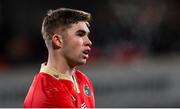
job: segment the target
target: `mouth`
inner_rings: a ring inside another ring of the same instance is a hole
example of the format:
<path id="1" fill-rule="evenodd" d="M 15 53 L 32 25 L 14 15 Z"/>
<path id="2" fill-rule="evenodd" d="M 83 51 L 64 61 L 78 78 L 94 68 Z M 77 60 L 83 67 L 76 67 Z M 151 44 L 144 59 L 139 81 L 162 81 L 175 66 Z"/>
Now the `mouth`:
<path id="1" fill-rule="evenodd" d="M 83 54 L 88 55 L 90 51 L 91 50 L 85 50 L 84 49 Z"/>
<path id="2" fill-rule="evenodd" d="M 88 58 L 90 50 L 91 49 L 87 49 L 83 51 L 83 54 L 84 58 Z"/>

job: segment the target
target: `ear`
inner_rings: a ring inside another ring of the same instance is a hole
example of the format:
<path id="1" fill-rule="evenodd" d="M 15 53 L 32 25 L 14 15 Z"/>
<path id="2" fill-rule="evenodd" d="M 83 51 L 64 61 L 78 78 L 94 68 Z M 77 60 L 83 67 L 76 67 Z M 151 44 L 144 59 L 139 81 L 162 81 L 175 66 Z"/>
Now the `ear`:
<path id="1" fill-rule="evenodd" d="M 62 36 L 58 34 L 54 34 L 52 37 L 52 47 L 55 49 L 61 48 L 63 43 Z"/>

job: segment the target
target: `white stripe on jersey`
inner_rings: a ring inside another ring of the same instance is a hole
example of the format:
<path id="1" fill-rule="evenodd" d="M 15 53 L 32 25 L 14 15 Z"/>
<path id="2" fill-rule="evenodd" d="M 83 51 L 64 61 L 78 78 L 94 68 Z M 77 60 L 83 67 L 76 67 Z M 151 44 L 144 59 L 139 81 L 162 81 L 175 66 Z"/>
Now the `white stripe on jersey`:
<path id="1" fill-rule="evenodd" d="M 85 103 L 81 104 L 81 109 L 87 109 L 87 107 Z"/>

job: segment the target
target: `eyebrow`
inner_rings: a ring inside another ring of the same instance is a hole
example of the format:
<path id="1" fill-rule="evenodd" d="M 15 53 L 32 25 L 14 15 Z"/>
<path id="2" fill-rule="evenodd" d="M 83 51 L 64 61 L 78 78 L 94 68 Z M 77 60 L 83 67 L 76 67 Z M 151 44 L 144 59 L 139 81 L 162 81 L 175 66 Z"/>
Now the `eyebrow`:
<path id="1" fill-rule="evenodd" d="M 91 33 L 84 30 L 79 30 L 77 31 L 75 32 L 77 33 L 81 33 L 89 35 Z"/>

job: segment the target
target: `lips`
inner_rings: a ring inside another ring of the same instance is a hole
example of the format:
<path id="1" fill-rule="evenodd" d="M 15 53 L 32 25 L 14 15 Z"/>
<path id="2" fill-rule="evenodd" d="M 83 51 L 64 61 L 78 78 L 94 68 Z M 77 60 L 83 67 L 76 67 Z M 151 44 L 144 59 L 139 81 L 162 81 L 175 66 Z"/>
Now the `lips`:
<path id="1" fill-rule="evenodd" d="M 89 54 L 90 50 L 84 50 L 83 53 L 87 55 Z"/>
<path id="2" fill-rule="evenodd" d="M 90 49 L 87 49 L 83 51 L 83 54 L 84 58 L 88 58 L 88 55 L 90 51 Z"/>

